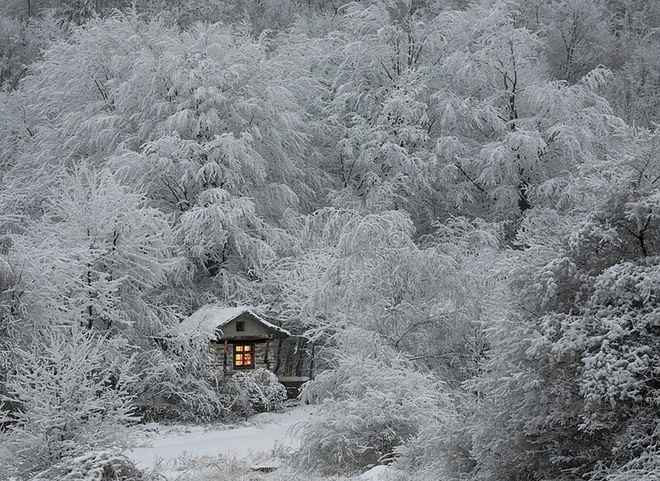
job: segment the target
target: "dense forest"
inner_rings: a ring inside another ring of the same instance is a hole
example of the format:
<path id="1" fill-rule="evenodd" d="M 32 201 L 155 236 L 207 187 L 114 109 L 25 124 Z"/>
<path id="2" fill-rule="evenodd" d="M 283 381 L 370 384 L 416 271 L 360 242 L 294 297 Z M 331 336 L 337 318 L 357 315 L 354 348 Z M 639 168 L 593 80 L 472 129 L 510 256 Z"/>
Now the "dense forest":
<path id="1" fill-rule="evenodd" d="M 321 476 L 348 475 L 378 463 L 390 464 L 400 480 L 564 481 L 660 480 L 660 137 L 660 2 L 647 0 L 185 0 L 3 0 L 0 9 L 0 479 L 71 479 L 79 455 L 131 446 L 125 429 L 139 420 L 223 419 L 237 394 L 213 383 L 203 339 L 181 336 L 175 326 L 203 304 L 248 305 L 315 346 L 314 377 L 301 394 L 307 402 L 323 404 L 319 415 L 300 433 L 303 443 L 295 457 L 301 468 Z"/>

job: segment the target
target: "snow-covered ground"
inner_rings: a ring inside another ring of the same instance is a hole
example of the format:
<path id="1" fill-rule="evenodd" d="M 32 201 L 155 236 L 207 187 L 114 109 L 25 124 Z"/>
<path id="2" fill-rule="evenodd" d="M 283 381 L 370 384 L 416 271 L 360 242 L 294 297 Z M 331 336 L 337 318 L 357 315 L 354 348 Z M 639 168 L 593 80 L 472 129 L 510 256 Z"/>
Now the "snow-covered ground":
<path id="1" fill-rule="evenodd" d="M 286 466 L 286 454 L 299 446 L 295 428 L 304 424 L 317 411 L 318 406 L 294 404 L 279 412 L 258 414 L 239 426 L 214 425 L 198 426 L 148 424 L 136 433 L 142 446 L 125 453 L 144 471 L 151 474 L 153 479 L 168 481 L 247 480 L 311 480 L 308 476 L 296 473 Z M 386 479 L 387 469 L 383 466 L 376 466 L 356 479 L 360 480 L 379 481 Z"/>
<path id="2" fill-rule="evenodd" d="M 251 468 L 277 468 L 281 466 L 280 454 L 293 450 L 299 445 L 292 427 L 304 424 L 316 410 L 318 406 L 300 404 L 290 406 L 280 412 L 260 413 L 239 426 L 215 425 L 198 426 L 149 424 L 136 434 L 140 439 L 141 446 L 125 453 L 130 458 L 143 470 L 156 473 L 169 480 L 186 480 L 195 464 L 208 464 L 213 460 L 236 464 L 247 464 Z"/>
<path id="3" fill-rule="evenodd" d="M 237 480 L 309 480 L 303 475 L 295 473 L 285 466 L 285 454 L 299 446 L 295 433 L 296 428 L 304 424 L 317 411 L 318 406 L 298 404 L 290 406 L 279 412 L 258 414 L 239 426 L 212 425 L 202 426 L 168 426 L 156 424 L 147 425 L 135 434 L 140 438 L 142 446 L 125 453 L 144 471 L 154 474 L 153 478 L 165 481 L 197 481 L 233 479 Z M 387 470 L 377 467 L 356 479 L 361 480 L 380 481 Z"/>
<path id="4" fill-rule="evenodd" d="M 266 454 L 297 447 L 297 441 L 291 431 L 291 427 L 305 422 L 317 407 L 303 404 L 277 412 L 257 414 L 242 426 L 170 426 L 148 425 L 146 431 L 142 434 L 145 438 L 145 446 L 132 450 L 126 454 L 141 468 L 149 469 L 158 463 L 163 464 L 186 455 L 198 457 L 222 455 L 226 457 L 237 458 L 253 457 L 259 453 Z"/>

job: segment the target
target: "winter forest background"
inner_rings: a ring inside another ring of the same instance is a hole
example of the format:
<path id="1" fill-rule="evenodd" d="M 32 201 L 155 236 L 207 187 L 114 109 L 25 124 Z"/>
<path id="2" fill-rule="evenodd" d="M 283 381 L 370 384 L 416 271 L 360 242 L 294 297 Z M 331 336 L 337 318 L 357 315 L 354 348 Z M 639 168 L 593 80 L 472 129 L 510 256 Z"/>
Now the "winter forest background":
<path id="1" fill-rule="evenodd" d="M 204 340 L 175 335 L 178 322 L 204 304 L 247 305 L 316 345 L 316 378 L 303 393 L 306 400 L 324 405 L 319 415 L 300 434 L 303 444 L 294 457 L 301 468 L 324 476 L 349 475 L 377 463 L 390 462 L 400 480 L 566 480 L 623 481 L 660 479 L 660 139 L 656 131 L 660 104 L 660 3 L 653 0 L 366 0 L 353 3 L 332 0 L 5 0 L 0 5 L 0 324 L 0 479 L 75 479 L 75 460 L 94 452 L 100 467 L 113 450 L 130 447 L 129 426 L 137 420 L 207 420 L 228 417 L 246 386 L 215 387 L 208 369 Z M 120 479 L 137 479 L 126 465 Z"/>

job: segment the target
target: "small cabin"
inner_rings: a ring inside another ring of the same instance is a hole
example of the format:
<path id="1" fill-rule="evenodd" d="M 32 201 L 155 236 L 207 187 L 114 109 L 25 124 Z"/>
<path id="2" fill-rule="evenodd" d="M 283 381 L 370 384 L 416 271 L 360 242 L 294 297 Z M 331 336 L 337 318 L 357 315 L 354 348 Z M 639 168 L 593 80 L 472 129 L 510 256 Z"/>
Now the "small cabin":
<path id="1" fill-rule="evenodd" d="M 253 312 L 250 308 L 245 306 L 233 307 L 225 307 L 209 305 L 201 308 L 182 321 L 179 327 L 179 331 L 192 335 L 200 334 L 208 336 L 215 361 L 224 374 L 230 374 L 236 371 L 264 368 L 273 371 L 278 362 L 276 358 L 280 341 L 291 336 L 288 331 L 267 321 Z"/>

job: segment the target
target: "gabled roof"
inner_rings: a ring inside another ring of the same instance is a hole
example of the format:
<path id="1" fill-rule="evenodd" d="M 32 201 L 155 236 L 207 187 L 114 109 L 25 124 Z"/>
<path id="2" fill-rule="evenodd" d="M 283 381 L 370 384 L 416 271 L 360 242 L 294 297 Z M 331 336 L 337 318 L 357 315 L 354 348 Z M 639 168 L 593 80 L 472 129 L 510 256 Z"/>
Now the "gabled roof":
<path id="1" fill-rule="evenodd" d="M 178 334 L 185 334 L 193 336 L 200 335 L 206 335 L 210 336 L 214 335 L 216 331 L 243 314 L 248 314 L 255 320 L 271 330 L 287 336 L 292 336 L 288 331 L 265 320 L 256 314 L 248 306 L 228 307 L 224 307 L 212 305 L 208 305 L 200 308 L 178 325 L 176 330 Z"/>

